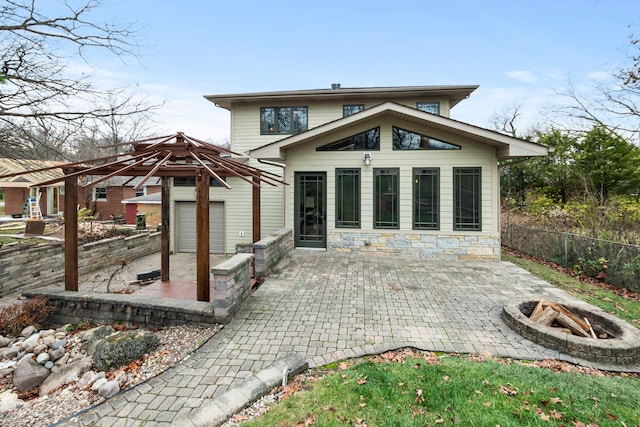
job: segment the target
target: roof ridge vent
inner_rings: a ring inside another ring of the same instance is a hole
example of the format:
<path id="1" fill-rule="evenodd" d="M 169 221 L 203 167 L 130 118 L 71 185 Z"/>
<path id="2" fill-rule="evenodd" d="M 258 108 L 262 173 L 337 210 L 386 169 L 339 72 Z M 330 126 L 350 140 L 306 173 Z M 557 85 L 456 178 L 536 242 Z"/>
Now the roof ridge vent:
<path id="1" fill-rule="evenodd" d="M 341 88 L 341 84 L 339 83 L 332 83 L 331 85 L 331 89 L 334 90 L 340 89 Z"/>

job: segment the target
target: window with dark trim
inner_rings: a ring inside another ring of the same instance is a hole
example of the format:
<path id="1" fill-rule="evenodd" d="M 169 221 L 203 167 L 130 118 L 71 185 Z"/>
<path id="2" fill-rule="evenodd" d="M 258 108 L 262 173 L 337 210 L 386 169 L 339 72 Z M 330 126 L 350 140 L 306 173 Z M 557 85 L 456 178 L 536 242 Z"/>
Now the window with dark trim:
<path id="1" fill-rule="evenodd" d="M 343 139 L 316 148 L 316 151 L 343 151 L 366 150 L 380 150 L 380 128 L 378 127 Z"/>
<path id="2" fill-rule="evenodd" d="M 393 150 L 460 150 L 461 146 L 424 135 L 399 128 L 394 126 L 392 129 L 392 140 Z"/>
<path id="3" fill-rule="evenodd" d="M 438 115 L 440 115 L 440 102 L 417 102 L 416 107 L 418 110 Z"/>
<path id="4" fill-rule="evenodd" d="M 264 107 L 260 109 L 260 117 L 261 135 L 267 135 L 274 134 L 278 135 L 287 134 L 295 134 L 307 130 L 308 126 L 308 108 L 305 106 L 289 106 L 285 107 Z"/>
<path id="5" fill-rule="evenodd" d="M 173 187 L 196 187 L 196 178 L 192 176 L 193 177 L 173 177 Z M 211 187 L 223 187 L 215 178 L 211 177 L 209 185 Z M 225 182 L 226 182 L 226 177 L 219 177 Z"/>
<path id="6" fill-rule="evenodd" d="M 107 199 L 107 187 L 94 187 L 93 200 L 98 201 L 106 201 Z"/>
<path id="7" fill-rule="evenodd" d="M 374 228 L 399 229 L 399 168 L 394 168 L 376 169 L 374 171 Z"/>
<path id="8" fill-rule="evenodd" d="M 435 168 L 413 168 L 413 228 L 419 230 L 439 230 L 439 178 L 440 170 L 436 166 Z"/>
<path id="9" fill-rule="evenodd" d="M 360 191 L 361 181 L 360 176 L 361 170 L 357 168 L 355 169 L 336 169 L 336 195 L 335 206 L 336 228 L 360 228 L 361 224 L 361 217 L 360 213 L 361 199 Z"/>
<path id="10" fill-rule="evenodd" d="M 347 105 L 343 105 L 343 117 L 344 117 L 363 111 L 365 107 L 364 104 L 345 104 Z"/>
<path id="11" fill-rule="evenodd" d="M 481 231 L 481 167 L 458 167 L 453 169 L 454 181 L 454 230 L 470 230 Z"/>

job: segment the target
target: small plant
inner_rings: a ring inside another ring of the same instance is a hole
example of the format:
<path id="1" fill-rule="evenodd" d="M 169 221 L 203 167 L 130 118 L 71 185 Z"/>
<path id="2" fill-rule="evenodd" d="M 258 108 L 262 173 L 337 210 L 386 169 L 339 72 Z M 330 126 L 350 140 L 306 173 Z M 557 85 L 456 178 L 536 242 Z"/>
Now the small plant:
<path id="1" fill-rule="evenodd" d="M 580 258 L 577 260 L 577 264 L 574 266 L 574 270 L 577 274 L 595 278 L 603 280 L 606 278 L 608 266 L 608 262 L 606 258 L 601 257 L 596 260 Z"/>
<path id="2" fill-rule="evenodd" d="M 55 308 L 45 297 L 38 296 L 26 301 L 13 304 L 0 309 L 0 333 L 14 336 L 18 336 L 25 327 L 32 325 L 38 325 L 42 324 Z"/>

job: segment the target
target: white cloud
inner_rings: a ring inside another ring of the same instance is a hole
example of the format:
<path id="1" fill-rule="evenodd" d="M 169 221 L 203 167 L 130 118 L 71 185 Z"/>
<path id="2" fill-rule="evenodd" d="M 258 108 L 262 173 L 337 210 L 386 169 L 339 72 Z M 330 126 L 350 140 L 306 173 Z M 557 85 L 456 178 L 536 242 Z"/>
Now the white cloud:
<path id="1" fill-rule="evenodd" d="M 594 71 L 596 72 L 591 72 L 586 74 L 587 79 L 594 81 L 605 81 L 611 78 L 612 76 L 610 72 L 602 71 Z"/>
<path id="2" fill-rule="evenodd" d="M 523 70 L 518 70 L 514 71 L 510 71 L 505 73 L 506 76 L 510 78 L 521 82 L 528 83 L 532 83 L 537 81 L 536 77 L 531 71 Z"/>

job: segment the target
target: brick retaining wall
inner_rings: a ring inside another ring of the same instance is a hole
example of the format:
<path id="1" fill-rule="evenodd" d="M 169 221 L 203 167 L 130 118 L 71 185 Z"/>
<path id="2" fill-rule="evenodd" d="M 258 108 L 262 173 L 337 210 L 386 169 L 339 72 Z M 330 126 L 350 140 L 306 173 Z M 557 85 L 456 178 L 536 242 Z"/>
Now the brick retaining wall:
<path id="1" fill-rule="evenodd" d="M 251 294 L 251 283 L 252 269 L 251 265 L 255 255 L 242 253 L 243 254 L 237 254 L 212 268 L 213 278 L 214 283 L 213 302 L 214 315 L 220 319 L 226 319 L 232 317 L 238 310 L 242 302 L 248 298 Z"/>
<path id="2" fill-rule="evenodd" d="M 64 250 L 62 241 L 32 247 L 18 245 L 0 251 L 0 297 L 33 289 L 39 287 L 55 284 L 64 280 Z M 79 275 L 87 274 L 99 269 L 160 251 L 161 232 L 138 234 L 126 237 L 116 237 L 79 245 L 78 249 Z"/>

